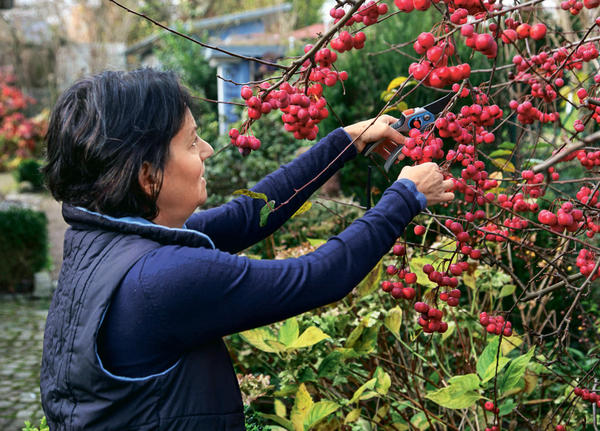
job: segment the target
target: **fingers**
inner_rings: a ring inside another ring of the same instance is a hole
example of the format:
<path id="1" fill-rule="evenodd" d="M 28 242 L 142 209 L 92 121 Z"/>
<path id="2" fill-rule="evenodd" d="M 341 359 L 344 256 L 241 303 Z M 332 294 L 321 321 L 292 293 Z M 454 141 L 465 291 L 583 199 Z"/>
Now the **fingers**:
<path id="1" fill-rule="evenodd" d="M 442 182 L 443 188 L 443 190 L 448 191 L 452 191 L 454 188 L 454 181 L 451 179 L 447 179 L 449 180 L 445 180 Z"/>

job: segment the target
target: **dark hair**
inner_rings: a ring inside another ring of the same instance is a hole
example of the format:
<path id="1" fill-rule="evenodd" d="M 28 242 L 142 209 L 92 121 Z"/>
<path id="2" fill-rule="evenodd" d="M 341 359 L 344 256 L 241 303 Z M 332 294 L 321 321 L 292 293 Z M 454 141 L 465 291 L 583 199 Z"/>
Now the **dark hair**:
<path id="1" fill-rule="evenodd" d="M 56 200 L 116 217 L 127 216 L 139 216 L 153 220 L 158 214 L 156 200 L 161 187 L 164 167 L 168 157 L 170 142 L 183 125 L 187 107 L 191 105 L 192 99 L 188 91 L 182 87 L 174 73 L 145 68 L 129 72 L 105 72 L 79 81 L 60 96 L 51 114 L 46 141 L 46 163 L 42 170 L 48 187 Z M 144 161 L 152 166 L 152 174 L 156 181 L 151 196 L 144 192 L 138 181 L 138 175 Z"/>

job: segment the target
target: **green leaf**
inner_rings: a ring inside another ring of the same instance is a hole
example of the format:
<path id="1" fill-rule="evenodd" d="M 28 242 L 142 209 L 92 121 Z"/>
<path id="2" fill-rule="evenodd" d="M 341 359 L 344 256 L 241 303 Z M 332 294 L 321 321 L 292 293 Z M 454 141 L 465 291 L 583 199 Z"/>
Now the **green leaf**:
<path id="1" fill-rule="evenodd" d="M 357 288 L 357 292 L 359 299 L 371 293 L 376 290 L 379 286 L 382 274 L 382 261 L 380 260 L 364 279 L 360 282 Z"/>
<path id="2" fill-rule="evenodd" d="M 295 430 L 294 426 L 290 420 L 271 414 L 267 414 L 259 412 L 257 413 L 263 418 L 271 420 L 275 422 L 283 427 L 287 430 L 289 431 L 293 431 Z"/>
<path id="3" fill-rule="evenodd" d="M 466 392 L 467 391 L 479 389 L 480 385 L 480 380 L 478 376 L 474 373 L 470 373 L 470 374 L 454 376 L 449 379 L 448 384 L 456 388 L 460 389 Z"/>
<path id="4" fill-rule="evenodd" d="M 267 196 L 263 193 L 257 193 L 252 191 L 248 189 L 239 189 L 234 191 L 232 194 L 235 195 L 244 195 L 250 197 L 254 199 L 260 199 L 266 201 L 264 202 L 268 202 Z"/>
<path id="5" fill-rule="evenodd" d="M 307 416 L 304 421 L 304 429 L 308 430 L 315 425 L 320 421 L 339 409 L 340 406 L 336 403 L 332 401 L 328 400 L 323 400 L 314 404 L 311 408 Z"/>
<path id="6" fill-rule="evenodd" d="M 334 375 L 339 371 L 340 363 L 343 362 L 344 358 L 342 353 L 338 351 L 333 351 L 324 358 L 319 365 L 318 370 L 318 377 L 326 377 L 330 378 Z"/>
<path id="7" fill-rule="evenodd" d="M 516 285 L 510 284 L 506 284 L 508 285 L 504 285 L 501 290 L 499 296 L 500 298 L 503 297 L 511 295 L 515 290 L 516 289 Z"/>
<path id="8" fill-rule="evenodd" d="M 267 327 L 263 327 L 253 329 L 241 332 L 240 335 L 245 341 L 260 350 L 271 353 L 279 352 L 279 350 L 275 349 L 269 345 L 266 341 L 276 341 L 275 335 Z"/>
<path id="9" fill-rule="evenodd" d="M 298 339 L 299 333 L 298 321 L 294 316 L 284 322 L 279 331 L 278 338 L 279 342 L 283 343 L 286 347 L 291 345 L 292 343 Z"/>
<path id="10" fill-rule="evenodd" d="M 345 346 L 347 348 L 352 348 L 356 342 L 357 342 L 365 328 L 365 326 L 361 323 L 355 328 L 354 328 L 348 337 L 346 341 Z"/>
<path id="11" fill-rule="evenodd" d="M 312 202 L 307 201 L 303 203 L 303 205 L 290 217 L 293 218 L 304 213 L 308 211 L 312 208 Z"/>
<path id="12" fill-rule="evenodd" d="M 491 158 L 493 158 L 510 155 L 513 153 L 510 150 L 498 149 L 489 154 L 490 159 Z"/>
<path id="13" fill-rule="evenodd" d="M 273 211 L 275 203 L 275 201 L 271 200 L 262 207 L 260 211 L 260 227 L 264 227 L 266 225 L 269 214 Z"/>
<path id="14" fill-rule="evenodd" d="M 482 379 L 485 374 L 489 366 L 495 361 L 497 353 L 499 340 L 498 337 L 494 337 L 488 344 L 478 359 L 476 366 L 477 373 Z"/>
<path id="15" fill-rule="evenodd" d="M 516 405 L 515 401 L 511 398 L 504 400 L 499 406 L 499 416 L 504 416 L 511 413 L 516 407 Z"/>
<path id="16" fill-rule="evenodd" d="M 390 331 L 394 336 L 398 338 L 400 337 L 399 330 L 401 326 L 402 320 L 402 309 L 398 305 L 388 311 L 384 320 L 384 324 Z"/>
<path id="17" fill-rule="evenodd" d="M 524 375 L 528 365 L 534 353 L 535 347 L 532 347 L 527 353 L 512 360 L 505 373 L 500 383 L 499 388 L 500 393 L 503 393 L 512 389 L 518 385 L 519 381 Z"/>
<path id="18" fill-rule="evenodd" d="M 506 141 L 497 146 L 502 149 L 510 150 L 514 149 L 515 145 L 516 144 L 512 142 L 508 142 Z"/>
<path id="19" fill-rule="evenodd" d="M 307 238 L 308 241 L 312 247 L 318 247 L 323 244 L 327 242 L 327 241 L 323 239 L 311 238 Z"/>
<path id="20" fill-rule="evenodd" d="M 358 340 L 354 344 L 352 348 L 358 353 L 362 355 L 370 353 L 374 351 L 377 344 L 378 333 L 382 323 L 379 323 L 374 326 L 366 328 L 362 331 L 361 335 Z"/>
<path id="21" fill-rule="evenodd" d="M 429 399 L 442 407 L 453 409 L 460 409 L 472 407 L 481 396 L 478 392 L 472 391 L 463 391 L 462 388 L 451 385 L 450 386 L 436 390 L 425 395 L 425 398 Z"/>
<path id="22" fill-rule="evenodd" d="M 294 349 L 311 346 L 318 343 L 323 340 L 330 337 L 325 333 L 315 326 L 311 326 L 304 331 L 293 343 L 288 346 L 290 348 L 294 348 Z"/>
<path id="23" fill-rule="evenodd" d="M 382 395 L 386 395 L 391 385 L 391 376 L 380 367 L 377 367 L 374 376 L 376 379 L 375 390 L 378 394 Z"/>
<path id="24" fill-rule="evenodd" d="M 348 403 L 351 404 L 359 400 L 362 394 L 367 390 L 372 390 L 375 386 L 377 380 L 376 378 L 372 378 L 356 390 L 352 398 L 350 399 Z"/>
<path id="25" fill-rule="evenodd" d="M 299 387 L 296 393 L 294 405 L 290 414 L 290 418 L 295 430 L 296 431 L 304 431 L 304 422 L 314 404 L 314 403 L 303 382 Z"/>
<path id="26" fill-rule="evenodd" d="M 427 430 L 430 426 L 430 422 L 429 421 L 423 412 L 419 412 L 414 415 L 410 420 L 412 426 L 418 430 L 423 431 Z"/>
<path id="27" fill-rule="evenodd" d="M 510 359 L 503 356 L 499 356 L 496 363 L 496 357 L 494 360 L 489 366 L 482 378 L 482 383 L 486 382 L 493 378 L 496 374 L 497 371 L 498 375 L 502 369 L 503 369 L 505 365 L 509 363 Z"/>
<path id="28" fill-rule="evenodd" d="M 492 163 L 498 168 L 506 172 L 512 173 L 516 170 L 513 164 L 510 162 L 504 159 L 500 158 L 496 158 L 491 160 Z"/>

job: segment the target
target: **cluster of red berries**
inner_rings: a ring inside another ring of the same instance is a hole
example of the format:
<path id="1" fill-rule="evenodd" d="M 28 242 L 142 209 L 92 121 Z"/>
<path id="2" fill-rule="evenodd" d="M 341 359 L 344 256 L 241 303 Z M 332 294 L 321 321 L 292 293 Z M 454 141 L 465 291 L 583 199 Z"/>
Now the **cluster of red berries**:
<path id="1" fill-rule="evenodd" d="M 500 316 L 489 316 L 486 312 L 482 312 L 479 316 L 479 322 L 485 329 L 488 333 L 498 335 L 502 334 L 507 337 L 512 336 L 512 325 L 510 321 L 505 321 L 504 317 Z M 489 410 L 487 406 L 485 410 Z"/>
<path id="2" fill-rule="evenodd" d="M 443 311 L 433 307 L 431 307 L 427 304 L 423 302 L 416 302 L 414 305 L 414 309 L 421 314 L 418 320 L 418 324 L 422 327 L 425 333 L 434 333 L 432 332 L 444 333 L 448 328 L 447 322 L 442 321 Z"/>
<path id="3" fill-rule="evenodd" d="M 428 10 L 431 6 L 432 0 L 394 0 L 394 4 L 398 7 L 400 11 L 408 13 L 413 11 L 415 9 L 422 11 Z M 438 3 L 440 0 L 433 0 L 434 3 Z"/>
<path id="4" fill-rule="evenodd" d="M 326 101 L 322 94 L 323 90 L 320 84 L 316 83 L 308 87 L 306 94 L 299 88 L 298 88 L 285 83 L 280 87 L 289 94 L 290 100 L 289 106 L 285 108 L 281 108 L 284 125 L 285 130 L 293 133 L 296 139 L 303 139 L 314 140 L 318 132 L 318 123 L 329 115 L 326 105 Z"/>
<path id="5" fill-rule="evenodd" d="M 400 281 L 396 281 L 386 280 L 381 283 L 381 287 L 384 292 L 390 292 L 394 298 L 401 298 L 411 300 L 415 297 L 416 293 L 414 287 L 406 286 Z M 386 269 L 386 273 L 391 276 L 396 274 L 399 279 L 404 281 L 407 284 L 415 284 L 417 281 L 417 277 L 415 273 L 410 272 L 403 268 L 401 269 L 393 265 L 389 265 Z M 396 256 L 404 256 L 406 253 L 406 249 L 404 245 L 400 244 L 395 244 L 391 252 Z"/>
<path id="6" fill-rule="evenodd" d="M 499 193 L 497 197 L 497 201 L 502 208 L 510 209 L 516 212 L 535 212 L 539 209 L 539 205 L 535 202 L 529 202 L 525 201 L 525 195 L 522 193 L 517 193 L 509 197 L 509 196 L 503 193 Z"/>
<path id="7" fill-rule="evenodd" d="M 523 192 L 528 195 L 534 198 L 540 197 L 543 193 L 540 184 L 544 182 L 544 175 L 541 173 L 537 173 L 537 174 L 530 170 L 524 170 L 521 174 L 522 178 L 526 181 L 526 185 L 523 188 Z"/>
<path id="8" fill-rule="evenodd" d="M 405 286 L 401 281 L 396 281 L 386 280 L 381 282 L 381 287 L 384 292 L 389 292 L 394 298 L 399 299 L 405 299 L 410 300 L 414 299 L 416 293 L 414 288 L 409 286 Z M 416 281 L 416 274 L 412 273 L 407 273 L 415 276 L 415 283 Z"/>
<path id="9" fill-rule="evenodd" d="M 364 32 L 357 32 L 354 36 L 347 31 L 343 31 L 335 38 L 330 42 L 331 48 L 341 53 L 348 51 L 352 49 L 363 49 L 366 40 L 366 36 Z"/>
<path id="10" fill-rule="evenodd" d="M 423 266 L 423 272 L 427 275 L 429 280 L 435 283 L 441 287 L 445 286 L 455 289 L 458 285 L 458 280 L 455 276 L 451 276 L 451 273 L 447 272 L 443 273 L 435 270 L 431 264 L 427 264 Z M 467 262 L 460 262 L 457 266 L 460 266 L 460 273 L 462 273 L 463 267 L 465 270 L 468 266 Z"/>
<path id="11" fill-rule="evenodd" d="M 436 42 L 435 38 L 431 32 L 422 32 L 414 43 L 413 47 L 417 54 L 426 56 L 419 62 L 413 62 L 409 67 L 409 72 L 419 81 L 423 80 L 424 84 L 432 87 L 439 88 L 461 81 L 469 77 L 471 72 L 470 64 L 465 63 L 455 66 L 448 66 L 449 59 L 455 52 L 455 47 L 450 41 L 442 39 Z"/>
<path id="12" fill-rule="evenodd" d="M 590 170 L 596 167 L 600 166 L 600 150 L 595 151 L 591 151 L 579 150 L 576 155 L 577 158 L 580 162 L 586 169 Z"/>
<path id="13" fill-rule="evenodd" d="M 409 132 L 409 137 L 404 141 L 404 145 L 402 149 L 402 153 L 414 161 L 420 163 L 428 162 L 435 158 L 439 159 L 444 157 L 444 153 L 442 149 L 443 145 L 442 139 L 437 137 L 431 132 L 422 132 L 418 129 L 411 129 Z"/>
<path id="14" fill-rule="evenodd" d="M 370 26 L 378 22 L 379 16 L 384 15 L 388 12 L 388 5 L 384 3 L 377 4 L 375 1 L 371 0 L 360 6 L 360 7 L 357 11 L 344 25 L 349 26 L 355 23 L 361 23 L 366 26 Z M 334 7 L 329 12 L 331 17 L 335 19 L 336 24 L 346 13 L 342 7 Z"/>
<path id="15" fill-rule="evenodd" d="M 573 15 L 578 15 L 581 10 L 582 10 L 584 6 L 588 9 L 592 9 L 598 7 L 600 4 L 600 0 L 585 0 L 582 2 L 578 0 L 565 0 L 560 3 L 561 9 L 568 11 Z"/>
<path id="16" fill-rule="evenodd" d="M 596 403 L 597 407 L 600 407 L 600 394 L 590 391 L 589 390 L 584 388 L 576 387 L 573 392 L 576 396 L 581 398 L 581 399 L 590 403 Z"/>
<path id="17" fill-rule="evenodd" d="M 486 128 L 492 127 L 497 119 L 502 118 L 503 112 L 497 105 L 491 105 L 475 103 L 471 105 L 466 105 L 462 107 L 458 116 L 452 112 L 448 112 L 445 116 L 438 118 L 435 123 L 441 137 L 450 137 L 459 144 L 470 144 L 474 142 L 478 144 L 485 143 L 494 143 L 495 137 L 493 133 L 488 132 Z M 453 160 L 457 153 L 447 153 L 447 160 Z M 464 157 L 456 160 L 462 162 L 465 158 L 469 164 L 472 157 Z M 475 150 L 473 147 L 473 155 Z"/>
<path id="18" fill-rule="evenodd" d="M 232 128 L 229 132 L 230 141 L 232 145 L 236 146 L 242 155 L 248 155 L 251 150 L 257 150 L 261 147 L 261 142 L 259 139 L 252 135 L 245 136 L 241 134 L 238 129 Z"/>
<path id="19" fill-rule="evenodd" d="M 545 113 L 534 107 L 530 100 L 525 100 L 522 104 L 514 100 L 509 101 L 509 107 L 513 110 L 517 112 L 517 121 L 525 125 L 532 124 L 536 121 L 544 123 L 554 122 L 559 120 L 560 116 L 558 112 Z"/>
<path id="20" fill-rule="evenodd" d="M 538 221 L 543 224 L 550 226 L 553 231 L 558 233 L 563 232 L 565 228 L 568 232 L 573 232 L 577 230 L 581 227 L 583 218 L 583 212 L 578 209 L 574 209 L 572 202 L 564 202 L 558 210 L 556 214 L 547 210 L 540 211 L 538 215 Z"/>
<path id="21" fill-rule="evenodd" d="M 586 186 L 582 186 L 578 192 L 577 191 L 576 197 L 579 201 L 585 205 L 591 206 L 595 206 L 596 208 L 600 208 L 598 201 L 600 192 L 596 191 L 592 197 L 592 190 Z"/>
<path id="22" fill-rule="evenodd" d="M 473 26 L 470 24 L 466 24 L 461 27 L 461 33 L 465 38 L 465 44 L 469 47 L 480 52 L 490 59 L 495 58 L 497 54 L 498 47 L 493 35 L 488 33 L 476 33 Z"/>
<path id="23" fill-rule="evenodd" d="M 322 83 L 327 86 L 333 86 L 339 81 L 344 81 L 349 77 L 346 71 L 338 72 L 330 68 L 337 59 L 337 54 L 328 48 L 322 48 L 315 55 L 316 67 L 312 67 L 310 60 L 306 61 L 303 66 L 302 71 L 305 71 L 310 68 L 309 80 L 318 83 Z M 314 47 L 311 45 L 306 45 L 304 49 L 305 53 L 307 53 Z"/>
<path id="24" fill-rule="evenodd" d="M 459 8 L 453 11 L 450 16 L 450 20 L 453 24 L 458 25 L 462 25 L 467 23 L 467 19 L 469 15 L 469 11 L 467 9 L 463 8 Z"/>
<path id="25" fill-rule="evenodd" d="M 495 4 L 495 0 L 444 0 L 447 6 L 450 13 L 453 13 L 462 8 L 467 10 L 468 14 L 473 16 L 477 19 L 482 18 L 487 13 L 499 8 L 499 6 Z"/>
<path id="26" fill-rule="evenodd" d="M 522 39 L 531 38 L 535 40 L 540 40 L 546 37 L 547 29 L 544 23 L 538 23 L 531 25 L 527 23 L 521 23 L 511 18 L 507 18 L 505 21 L 506 29 L 502 32 L 501 37 L 504 43 L 511 43 L 518 39 Z"/>
<path id="27" fill-rule="evenodd" d="M 449 306 L 453 307 L 458 306 L 459 302 L 459 298 L 461 297 L 461 291 L 458 289 L 451 289 L 453 290 L 441 292 L 439 295 L 439 299 L 442 301 L 446 302 Z"/>
<path id="28" fill-rule="evenodd" d="M 479 259 L 481 256 L 481 251 L 477 249 L 473 249 L 469 243 L 471 243 L 472 239 L 468 233 L 464 229 L 461 223 L 450 219 L 445 220 L 445 227 L 451 231 L 456 236 L 456 247 L 466 258 Z M 468 269 L 468 264 L 465 260 L 454 264 L 451 264 L 448 269 L 449 273 L 455 276 L 460 276 L 462 272 Z M 467 221 L 474 221 L 476 216 L 471 213 L 467 213 Z M 477 215 L 484 217 L 486 213 L 476 211 Z"/>
<path id="29" fill-rule="evenodd" d="M 492 426 L 491 427 L 487 427 L 486 426 L 485 431 L 499 431 L 499 427 L 497 426 Z"/>
<path id="30" fill-rule="evenodd" d="M 481 226 L 477 233 L 480 236 L 489 241 L 501 242 L 506 241 L 509 235 L 509 229 L 503 229 L 498 225 L 492 222 L 488 222 L 485 226 Z"/>
<path id="31" fill-rule="evenodd" d="M 579 269 L 581 274 L 587 277 L 593 272 L 596 265 L 596 258 L 595 254 L 591 251 L 586 249 L 581 249 L 578 255 L 576 260 L 576 264 Z M 598 268 L 597 272 L 591 276 L 593 281 L 600 276 L 600 268 Z"/>

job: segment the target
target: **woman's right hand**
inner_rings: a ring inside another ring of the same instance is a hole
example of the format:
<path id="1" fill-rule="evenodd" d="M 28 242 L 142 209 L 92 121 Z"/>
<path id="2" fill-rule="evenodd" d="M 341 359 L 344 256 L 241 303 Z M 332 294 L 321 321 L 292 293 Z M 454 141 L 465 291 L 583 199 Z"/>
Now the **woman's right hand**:
<path id="1" fill-rule="evenodd" d="M 426 196 L 428 206 L 443 202 L 454 200 L 454 195 L 451 191 L 455 185 L 451 179 L 445 180 L 443 175 L 438 165 L 432 162 L 428 162 L 414 166 L 405 166 L 399 174 L 398 179 L 406 178 L 414 182 L 418 191 L 422 193 Z"/>

